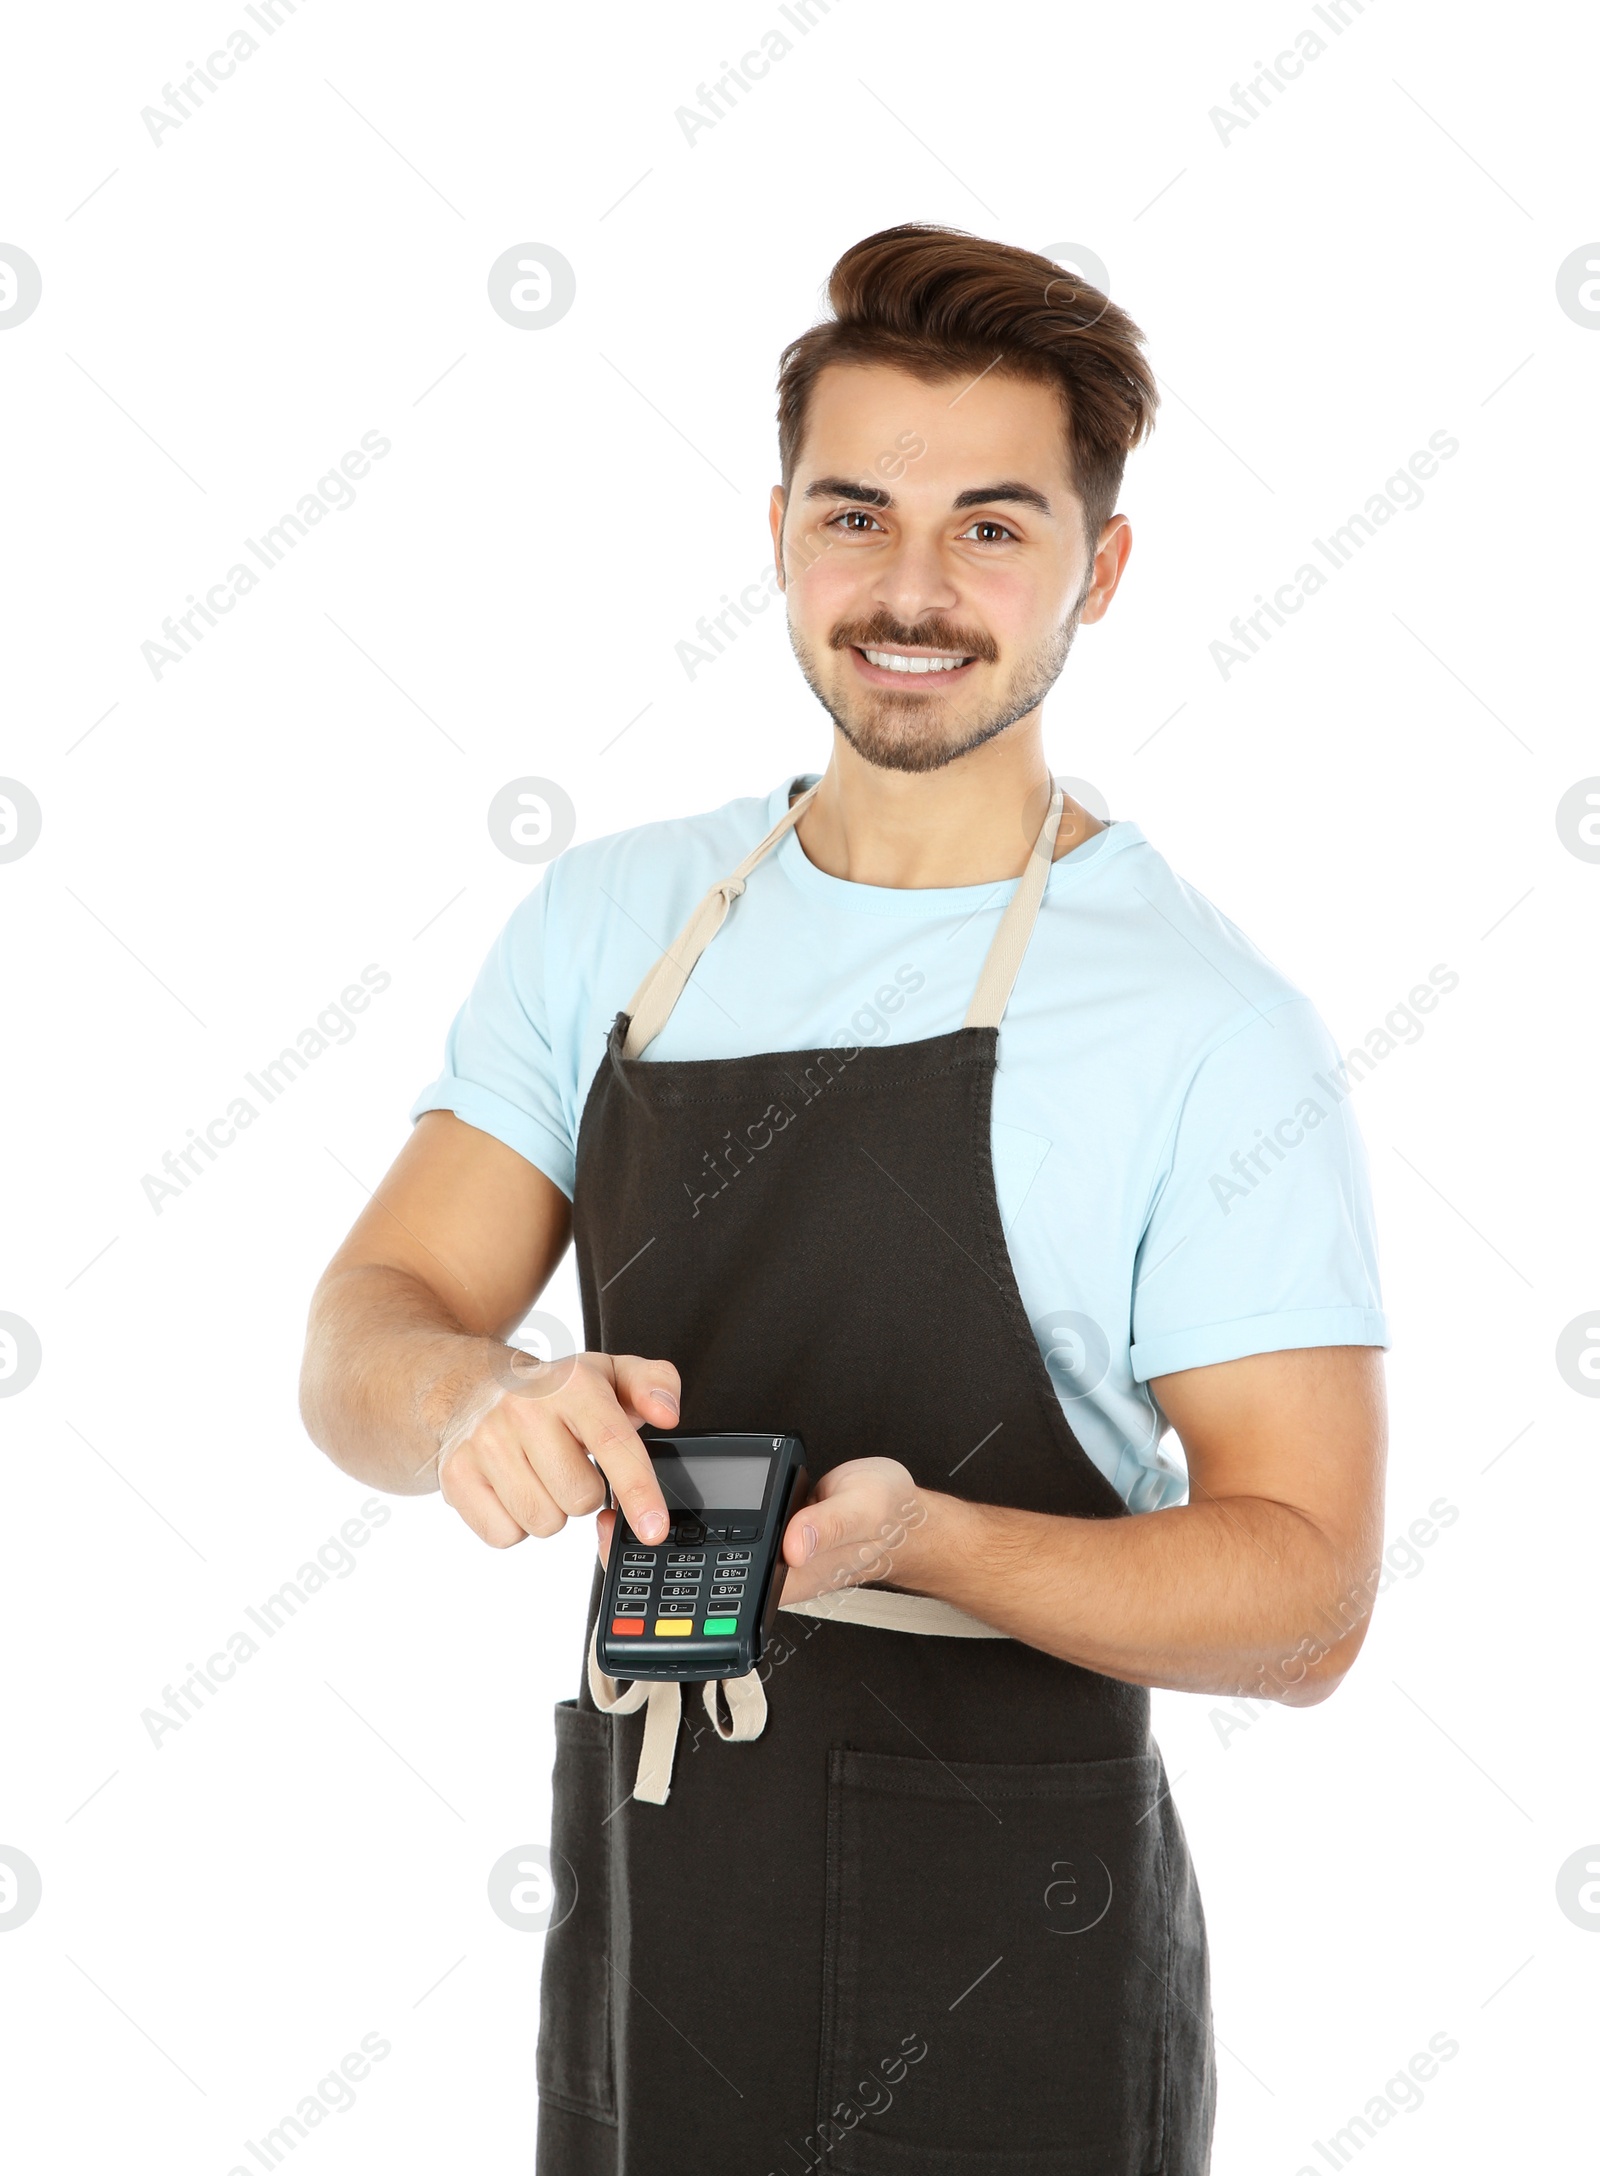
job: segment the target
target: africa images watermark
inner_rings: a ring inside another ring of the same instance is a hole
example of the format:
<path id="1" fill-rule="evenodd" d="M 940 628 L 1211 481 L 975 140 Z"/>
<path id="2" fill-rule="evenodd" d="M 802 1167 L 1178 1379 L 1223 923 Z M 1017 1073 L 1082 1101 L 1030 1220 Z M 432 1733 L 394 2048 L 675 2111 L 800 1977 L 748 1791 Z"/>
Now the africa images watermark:
<path id="1" fill-rule="evenodd" d="M 1341 2170 L 1399 2114 L 1417 2113 L 1424 2104 L 1423 2086 L 1436 2080 L 1441 2065 L 1452 2061 L 1459 2052 L 1459 2041 L 1445 2032 L 1431 2034 L 1426 2050 L 1418 2050 L 1400 2070 L 1386 2081 L 1382 2092 L 1370 2097 L 1361 2113 L 1352 2115 L 1340 2129 L 1331 2132 L 1327 2141 L 1314 2140 L 1312 2145 L 1326 2167 L 1303 2164 L 1294 2176 L 1327 2176 L 1327 2169 Z"/>
<path id="2" fill-rule="evenodd" d="M 1411 1521 L 1408 1527 L 1385 1546 L 1379 1563 L 1364 1581 L 1351 1588 L 1326 1629 L 1336 1631 L 1335 1645 L 1369 1616 L 1374 1602 L 1399 1579 L 1414 1580 L 1426 1569 L 1427 1559 L 1421 1552 L 1429 1548 L 1460 1519 L 1459 1507 L 1442 1495 L 1429 1503 L 1426 1514 Z M 1238 1695 L 1231 1699 L 1229 1708 L 1213 1706 L 1208 1718 L 1223 1750 L 1228 1750 L 1235 1737 L 1251 1728 L 1265 1716 L 1280 1711 L 1282 1702 L 1267 1697 Z M 1283 1658 L 1279 1670 L 1286 1670 L 1301 1657 L 1310 1666 L 1332 1649 L 1320 1635 L 1307 1635 L 1291 1655 Z M 1279 1685 L 1300 1682 L 1277 1677 Z"/>
<path id="3" fill-rule="evenodd" d="M 1434 1012 L 1441 998 L 1459 987 L 1459 974 L 1443 962 L 1430 969 L 1427 981 L 1412 987 L 1406 1000 L 1392 1005 L 1382 1021 L 1325 1072 L 1313 1072 L 1310 1083 L 1328 1098 L 1327 1108 L 1309 1093 L 1269 1130 L 1258 1127 L 1253 1146 L 1233 1153 L 1229 1173 L 1213 1172 L 1210 1181 L 1213 1196 L 1224 1217 L 1232 1212 L 1235 1202 L 1245 1200 L 1359 1084 L 1402 1044 L 1416 1044 L 1425 1032 L 1420 1016 Z"/>
<path id="4" fill-rule="evenodd" d="M 736 600 L 724 591 L 721 596 L 722 612 L 697 620 L 695 630 L 698 641 L 680 640 L 674 652 L 690 681 L 738 640 L 740 629 L 748 627 L 783 594 L 775 559 L 764 563 L 756 578 L 741 589 Z M 881 490 L 883 483 L 899 480 L 909 464 L 927 452 L 927 441 L 913 429 L 899 432 L 893 445 L 878 455 L 871 472 L 857 479 L 866 490 Z M 799 539 L 786 556 L 790 577 L 801 577 L 834 545 L 831 536 L 824 545 L 807 538 Z"/>
<path id="5" fill-rule="evenodd" d="M 875 1040 L 887 1031 L 887 1016 L 901 1011 L 907 997 L 921 990 L 927 981 L 923 971 L 907 963 L 896 969 L 892 983 L 886 980 L 874 993 L 873 1001 L 855 1008 L 847 1028 L 837 1031 L 830 1045 L 816 1052 L 810 1064 L 784 1074 L 794 1092 L 794 1107 L 782 1101 L 771 1102 L 757 1119 L 744 1126 L 736 1138 L 732 1128 L 724 1129 L 722 1142 L 703 1153 L 702 1169 L 682 1183 L 689 1198 L 691 1217 L 698 1218 L 705 1203 L 716 1198 L 816 1100 L 858 1054 L 866 1041 Z"/>
<path id="6" fill-rule="evenodd" d="M 1270 65 L 1258 59 L 1253 64 L 1258 73 L 1244 85 L 1236 82 L 1229 86 L 1233 107 L 1212 106 L 1208 115 L 1224 148 L 1229 148 L 1232 136 L 1248 128 L 1252 122 L 1261 119 L 1274 102 L 1274 90 L 1280 97 L 1304 72 L 1306 65 L 1329 50 L 1329 43 L 1310 25 L 1295 34 L 1293 46 L 1276 53 Z M 1364 11 L 1363 0 L 1319 0 L 1311 12 L 1338 38 Z"/>
<path id="7" fill-rule="evenodd" d="M 156 149 L 162 149 L 165 134 L 180 129 L 187 119 L 193 118 L 235 72 L 240 61 L 252 58 L 262 44 L 242 26 L 227 34 L 226 46 L 209 53 L 202 64 L 189 59 L 184 63 L 188 72 L 176 87 L 170 83 L 162 85 L 162 94 L 167 111 L 146 104 L 140 115 Z M 280 9 L 292 16 L 296 11 L 296 0 L 246 0 L 245 13 L 270 38 L 285 24 Z"/>
<path id="8" fill-rule="evenodd" d="M 826 1590 L 803 1605 L 779 1612 L 788 1622 L 775 1628 L 754 1671 L 763 1687 L 770 1684 L 773 1671 L 797 1655 L 822 1625 L 836 1621 L 849 1606 L 849 1597 L 856 1588 L 892 1579 L 895 1552 L 903 1547 L 907 1534 L 927 1523 L 927 1508 L 914 1498 L 900 1505 L 895 1516 L 879 1524 L 876 1537 L 858 1544 L 852 1551 L 855 1561 L 835 1567 Z M 691 1711 L 682 1718 L 690 1740 L 689 1751 L 696 1752 L 711 1725 L 709 1721 L 696 1721 Z"/>
<path id="9" fill-rule="evenodd" d="M 754 580 L 744 586 L 734 598 L 724 591 L 721 596 L 722 611 L 696 621 L 695 630 L 696 640 L 681 640 L 675 644 L 675 654 L 688 679 L 693 682 L 698 672 L 721 657 L 738 639 L 741 629 L 747 628 L 781 596 L 776 563 L 768 561 Z"/>
<path id="10" fill-rule="evenodd" d="M 262 1109 L 274 1102 L 331 1046 L 351 1042 L 357 1030 L 352 1015 L 366 1011 L 373 999 L 391 987 L 392 975 L 374 962 L 361 969 L 359 980 L 348 985 L 317 1014 L 315 1022 L 257 1072 L 245 1071 L 244 1080 L 261 1100 Z M 162 1215 L 165 1202 L 180 1196 L 260 1114 L 256 1104 L 243 1094 L 235 1096 L 224 1112 L 208 1122 L 201 1133 L 190 1126 L 186 1143 L 176 1151 L 168 1150 L 161 1159 L 162 1176 L 146 1172 L 140 1182 L 155 1215 Z"/>
<path id="11" fill-rule="evenodd" d="M 259 2176 L 260 2168 L 275 2169 L 288 2151 L 292 2151 L 331 2113 L 347 2113 L 356 2105 L 355 2085 L 369 2078 L 374 2064 L 382 2062 L 391 2052 L 391 2042 L 376 2031 L 363 2034 L 358 2050 L 350 2050 L 335 2068 L 318 2081 L 314 2092 L 301 2097 L 294 2113 L 285 2115 L 257 2141 L 245 2139 L 245 2148 L 258 2166 L 252 2170 L 237 2162 L 227 2176 Z"/>
<path id="12" fill-rule="evenodd" d="M 798 2145 L 785 2139 L 783 2153 L 794 2155 L 808 2176 L 821 2176 L 833 2152 L 865 2117 L 888 2111 L 895 2097 L 888 2087 L 900 2085 L 908 2079 L 908 2066 L 922 2061 L 929 2052 L 929 2043 L 919 2031 L 904 2034 L 899 2050 L 879 2059 L 877 2065 L 865 2065 L 866 2075 L 855 2083 L 845 2099 L 835 2103 L 831 2115 L 820 2120 L 815 2130 L 807 2134 Z M 770 2176 L 793 2176 L 793 2169 L 772 2172 Z"/>
<path id="13" fill-rule="evenodd" d="M 257 539 L 246 537 L 245 546 L 265 571 L 274 571 L 298 542 L 331 511 L 348 511 L 357 501 L 353 485 L 391 451 L 391 441 L 374 429 L 363 433 L 359 450 L 352 448 L 300 499 L 294 512 L 286 512 Z M 151 639 L 141 644 L 141 653 L 158 683 L 167 667 L 183 660 L 206 633 L 196 617 L 212 628 L 261 582 L 263 576 L 241 560 L 227 569 L 224 578 L 209 588 L 203 601 L 189 593 L 188 610 L 165 618 L 161 626 L 166 643 Z"/>
<path id="14" fill-rule="evenodd" d="M 391 1521 L 390 1506 L 375 1496 L 362 1502 L 358 1513 L 342 1522 L 338 1535 L 328 1537 L 294 1575 L 258 1605 L 245 1605 L 244 1614 L 268 1642 L 274 1638 L 306 1603 L 333 1579 L 344 1580 L 359 1566 L 354 1551 L 366 1545 L 375 1531 Z M 255 1657 L 263 1643 L 242 1626 L 227 1636 L 223 1646 L 209 1655 L 203 1665 L 185 1662 L 186 1678 L 163 1687 L 161 1708 L 146 1706 L 140 1717 L 155 1750 L 161 1752 L 164 1738 L 183 1729 L 235 1674 L 241 1664 Z"/>
<path id="15" fill-rule="evenodd" d="M 696 85 L 697 106 L 678 105 L 674 115 L 690 149 L 695 148 L 696 140 L 732 114 L 735 109 L 769 73 L 773 63 L 790 55 L 796 43 L 775 25 L 761 34 L 759 44 L 740 54 L 737 65 L 722 59 L 718 64 L 723 72 L 708 86 L 704 81 Z M 829 14 L 835 0 L 781 0 L 777 13 L 803 37 L 808 36 L 821 18 Z"/>
<path id="16" fill-rule="evenodd" d="M 1325 539 L 1313 537 L 1313 546 L 1332 571 L 1339 571 L 1400 511 L 1413 511 L 1424 502 L 1423 484 L 1436 474 L 1440 464 L 1459 451 L 1459 441 L 1443 429 L 1431 433 L 1427 450 L 1417 449 L 1404 466 L 1387 478 L 1382 489 L 1368 497 L 1363 510 L 1354 512 Z M 1260 592 L 1255 596 L 1256 611 L 1230 621 L 1232 641 L 1212 640 L 1208 653 L 1226 683 L 1235 667 L 1249 662 L 1272 637 L 1272 624 L 1280 628 L 1329 582 L 1332 575 L 1308 560 L 1274 591 L 1271 602 Z"/>
<path id="17" fill-rule="evenodd" d="M 1376 1596 L 1392 1584 L 1397 1572 L 1393 1558 L 1398 1551 L 1402 1564 L 1408 1561 L 1404 1543 L 1393 1541 L 1363 1577 L 1351 1582 L 1338 1598 L 1317 1608 L 1318 1629 L 1305 1633 L 1290 1652 L 1256 1666 L 1250 1686 L 1240 1686 L 1231 1703 L 1241 1719 L 1234 1727 L 1247 1728 L 1264 1706 L 1284 1702 L 1304 1684 L 1308 1676 L 1371 1615 Z M 1430 1546 L 1441 1531 L 1457 1522 L 1459 1510 L 1442 1496 L 1429 1505 L 1429 1516 L 1411 1522 L 1407 1539 L 1418 1547 Z M 1222 1710 L 1212 1710 L 1213 1725 L 1226 1749 L 1229 1735 L 1218 1720 L 1229 1721 Z M 1408 1569 L 1402 1576 L 1418 1576 Z"/>

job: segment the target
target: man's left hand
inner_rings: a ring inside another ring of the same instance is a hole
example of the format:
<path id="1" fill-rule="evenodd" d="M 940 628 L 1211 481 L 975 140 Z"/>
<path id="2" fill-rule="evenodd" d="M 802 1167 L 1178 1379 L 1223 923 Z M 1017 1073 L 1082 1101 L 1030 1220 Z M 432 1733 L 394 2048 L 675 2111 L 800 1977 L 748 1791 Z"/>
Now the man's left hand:
<path id="1" fill-rule="evenodd" d="M 783 1589 L 784 1602 L 807 1600 L 846 1586 L 889 1582 L 905 1565 L 913 1535 L 927 1520 L 928 1508 L 909 1471 L 901 1463 L 884 1457 L 866 1457 L 841 1463 L 822 1478 L 805 1504 L 790 1517 L 781 1551 L 787 1568 Z"/>

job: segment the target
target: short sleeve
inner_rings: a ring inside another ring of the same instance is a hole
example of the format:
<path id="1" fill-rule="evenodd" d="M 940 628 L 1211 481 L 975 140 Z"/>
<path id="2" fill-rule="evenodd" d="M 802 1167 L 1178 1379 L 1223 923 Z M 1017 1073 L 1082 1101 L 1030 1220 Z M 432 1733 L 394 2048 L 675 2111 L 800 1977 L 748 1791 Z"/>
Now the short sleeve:
<path id="1" fill-rule="evenodd" d="M 552 889 L 548 870 L 544 882 L 514 909 L 446 1036 L 444 1070 L 411 1107 L 413 1121 L 429 1110 L 445 1110 L 506 1144 L 546 1174 L 570 1199 L 575 1183 L 575 1143 L 549 1031 L 546 972 L 547 903 Z"/>
<path id="2" fill-rule="evenodd" d="M 1388 1345 L 1366 1159 L 1336 1047 L 1310 1001 L 1297 997 L 1254 1014 L 1202 1058 L 1183 1097 L 1137 1256 L 1131 1364 L 1137 1381 L 1258 1353 L 1335 1344 Z"/>

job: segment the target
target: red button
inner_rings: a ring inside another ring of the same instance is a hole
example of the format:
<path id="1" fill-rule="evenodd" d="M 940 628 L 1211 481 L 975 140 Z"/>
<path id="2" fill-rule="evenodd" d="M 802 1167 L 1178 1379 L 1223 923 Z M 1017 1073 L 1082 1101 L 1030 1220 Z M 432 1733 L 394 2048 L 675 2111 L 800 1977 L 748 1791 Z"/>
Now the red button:
<path id="1" fill-rule="evenodd" d="M 646 1621 L 642 1618 L 619 1618 L 612 1619 L 611 1630 L 615 1635 L 643 1635 Z"/>

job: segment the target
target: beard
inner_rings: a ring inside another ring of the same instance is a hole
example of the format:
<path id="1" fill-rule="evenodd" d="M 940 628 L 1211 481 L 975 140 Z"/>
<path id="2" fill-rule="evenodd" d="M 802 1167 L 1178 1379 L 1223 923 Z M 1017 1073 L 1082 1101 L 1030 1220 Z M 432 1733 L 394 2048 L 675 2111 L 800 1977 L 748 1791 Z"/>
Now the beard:
<path id="1" fill-rule="evenodd" d="M 790 643 L 806 683 L 850 746 L 874 767 L 908 773 L 925 773 L 940 769 L 995 738 L 1038 707 L 1063 671 L 1090 584 L 1086 582 L 1067 619 L 1013 666 L 1002 687 L 977 700 L 953 701 L 918 688 L 905 691 L 860 687 L 830 692 L 813 651 L 790 621 Z M 843 623 L 829 635 L 830 651 L 891 645 L 936 649 L 994 664 L 999 651 L 991 635 L 938 618 L 908 628 L 881 611 L 863 622 Z"/>

